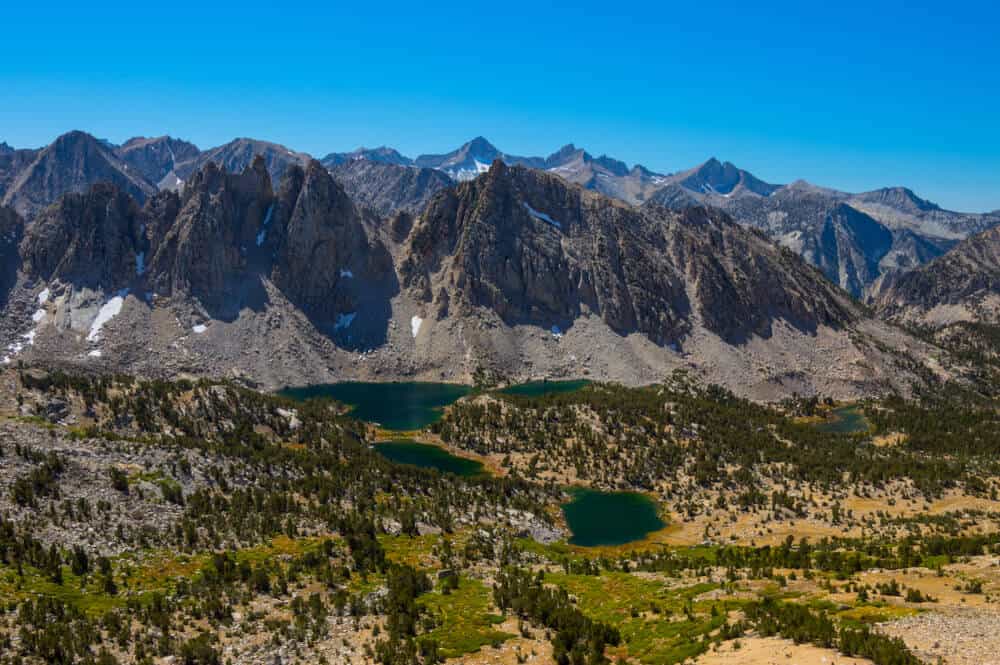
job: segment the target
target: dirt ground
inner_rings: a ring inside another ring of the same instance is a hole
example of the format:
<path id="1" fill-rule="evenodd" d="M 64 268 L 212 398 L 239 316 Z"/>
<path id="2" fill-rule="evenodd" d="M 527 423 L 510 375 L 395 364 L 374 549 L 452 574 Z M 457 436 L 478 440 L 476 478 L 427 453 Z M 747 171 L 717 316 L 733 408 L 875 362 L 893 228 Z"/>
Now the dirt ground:
<path id="1" fill-rule="evenodd" d="M 872 665 L 870 660 L 843 656 L 836 651 L 804 644 L 798 646 L 791 641 L 775 637 L 763 638 L 758 636 L 723 642 L 716 651 L 711 650 L 701 656 L 695 661 L 696 665 Z M 735 648 L 738 642 L 739 648 Z"/>

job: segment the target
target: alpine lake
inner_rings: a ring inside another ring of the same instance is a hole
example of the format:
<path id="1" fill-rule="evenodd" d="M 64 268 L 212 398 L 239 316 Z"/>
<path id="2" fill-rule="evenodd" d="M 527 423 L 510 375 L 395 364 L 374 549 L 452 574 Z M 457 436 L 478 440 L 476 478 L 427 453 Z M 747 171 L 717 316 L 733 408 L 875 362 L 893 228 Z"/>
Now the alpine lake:
<path id="1" fill-rule="evenodd" d="M 867 432 L 870 428 L 870 424 L 864 414 L 862 407 L 858 405 L 848 405 L 835 408 L 831 410 L 829 416 L 815 426 L 821 431 L 839 434 L 851 434 Z"/>
<path id="2" fill-rule="evenodd" d="M 294 400 L 321 398 L 333 399 L 351 406 L 349 414 L 357 419 L 378 425 L 381 429 L 401 432 L 401 438 L 375 443 L 373 449 L 390 461 L 467 477 L 485 476 L 489 473 L 481 462 L 455 455 L 436 445 L 421 443 L 404 437 L 403 432 L 424 429 L 441 417 L 444 407 L 473 392 L 472 386 L 448 383 L 412 382 L 344 382 L 283 389 L 279 394 Z M 633 492 L 606 492 L 576 487 L 568 489 L 571 499 L 560 506 L 571 533 L 570 544 L 586 547 L 620 545 L 639 540 L 664 526 L 658 515 L 656 503 L 644 494 Z M 536 381 L 511 386 L 498 391 L 512 396 L 533 397 L 577 391 L 590 383 L 586 380 Z"/>

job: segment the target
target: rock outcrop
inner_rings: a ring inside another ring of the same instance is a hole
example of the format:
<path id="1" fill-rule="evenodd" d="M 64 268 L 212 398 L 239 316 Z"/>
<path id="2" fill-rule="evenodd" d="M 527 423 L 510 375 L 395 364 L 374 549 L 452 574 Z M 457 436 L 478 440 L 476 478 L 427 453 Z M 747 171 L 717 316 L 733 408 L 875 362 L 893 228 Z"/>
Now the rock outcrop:
<path id="1" fill-rule="evenodd" d="M 167 136 L 151 138 L 141 137 L 132 138 L 118 148 L 117 153 L 122 160 L 141 174 L 150 183 L 169 182 L 168 175 L 174 173 L 178 165 L 196 159 L 200 152 L 197 146 L 185 141 Z M 175 176 L 174 184 L 177 185 Z"/>
<path id="2" fill-rule="evenodd" d="M 958 321 L 970 321 L 1000 325 L 1000 226 L 964 240 L 947 253 L 925 265 L 905 273 L 892 275 L 880 282 L 874 297 L 874 304 L 881 315 L 894 320 L 914 322 L 934 327 Z"/>
<path id="3" fill-rule="evenodd" d="M 454 184 L 451 178 L 441 170 L 407 166 L 364 158 L 343 162 L 330 168 L 332 175 L 343 187 L 354 202 L 384 216 L 400 211 L 420 213 L 435 193 Z"/>
<path id="4" fill-rule="evenodd" d="M 25 217 L 31 217 L 66 193 L 83 193 L 94 183 L 111 183 L 140 202 L 155 193 L 156 188 L 116 155 L 112 148 L 83 132 L 73 131 L 59 137 L 51 144 L 37 153 L 32 162 L 21 169 L 4 194 L 3 204 L 12 207 Z"/>
<path id="5" fill-rule="evenodd" d="M 679 342 L 698 325 L 735 344 L 751 335 L 768 335 L 771 321 L 780 317 L 803 329 L 846 324 L 856 315 L 849 301 L 816 273 L 718 211 L 700 208 L 677 212 L 651 205 L 640 210 L 565 182 L 561 178 L 520 167 L 507 167 L 498 159 L 484 177 L 440 194 L 432 201 L 411 234 L 401 272 L 403 284 L 444 316 L 450 306 L 491 308 L 508 324 L 529 322 L 548 327 L 565 327 L 585 311 L 595 313 L 620 334 L 640 332 L 659 344 Z"/>
<path id="6" fill-rule="evenodd" d="M 98 183 L 82 194 L 71 193 L 63 196 L 54 204 L 42 211 L 28 228 L 19 247 L 25 272 L 45 282 L 56 280 L 96 289 L 118 289 L 143 274 L 148 246 L 143 215 L 135 199 L 112 184 Z"/>

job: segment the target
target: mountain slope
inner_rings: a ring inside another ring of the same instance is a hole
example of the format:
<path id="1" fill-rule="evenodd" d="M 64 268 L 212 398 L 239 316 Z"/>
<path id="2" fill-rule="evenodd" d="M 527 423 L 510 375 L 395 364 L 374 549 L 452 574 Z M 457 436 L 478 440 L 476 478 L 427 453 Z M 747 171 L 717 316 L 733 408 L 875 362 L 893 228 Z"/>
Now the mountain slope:
<path id="1" fill-rule="evenodd" d="M 781 186 L 767 183 L 757 178 L 747 171 L 738 168 L 727 160 L 724 164 L 713 157 L 704 163 L 694 168 L 669 177 L 668 182 L 676 184 L 693 193 L 729 197 L 750 194 L 768 197 Z"/>
<path id="2" fill-rule="evenodd" d="M 367 207 L 382 215 L 388 215 L 400 210 L 419 213 L 436 192 L 453 184 L 452 179 L 444 172 L 434 169 L 408 166 L 365 159 L 352 159 L 329 168 L 333 176 L 345 189 L 350 197 L 359 204 Z"/>
<path id="3" fill-rule="evenodd" d="M 715 192 L 699 193 L 675 183 L 656 192 L 651 198 L 654 203 L 680 208 L 699 203 L 715 206 L 728 212 L 739 222 L 762 230 L 777 242 L 794 250 L 808 262 L 821 269 L 828 278 L 858 298 L 867 298 L 871 286 L 886 272 L 908 270 L 942 254 L 955 244 L 957 232 L 945 234 L 928 233 L 928 228 L 917 224 L 885 223 L 885 213 L 876 218 L 855 205 L 858 197 L 799 181 L 776 189 L 767 195 L 735 195 L 740 185 L 730 195 L 721 195 Z M 934 214 L 950 215 L 949 219 L 955 220 L 957 213 L 945 213 L 907 194 L 899 192 L 868 196 L 868 201 L 878 201 L 885 211 L 889 205 L 900 207 L 899 217 L 926 207 Z"/>
<path id="4" fill-rule="evenodd" d="M 624 163 L 605 155 L 595 158 L 584 150 L 568 144 L 545 159 L 544 166 L 546 170 L 574 183 L 633 204 L 641 203 L 666 182 L 665 177 L 654 173 L 639 165 L 630 168 Z"/>
<path id="5" fill-rule="evenodd" d="M 8 359 L 162 376 L 194 375 L 235 376 L 270 387 L 348 379 L 443 379 L 469 382 L 475 377 L 593 376 L 635 384 L 651 382 L 678 368 L 762 400 L 816 392 L 847 397 L 907 387 L 920 379 L 912 370 L 928 352 L 917 341 L 869 319 L 853 301 L 795 256 L 716 210 L 697 208 L 676 212 L 652 205 L 639 209 L 540 171 L 495 162 L 483 177 L 438 191 L 411 227 L 365 213 L 320 163 L 291 164 L 275 189 L 263 156 L 239 173 L 229 173 L 212 163 L 192 175 L 181 192 L 161 191 L 141 206 L 111 185 L 95 185 L 84 195 L 68 194 L 41 216 L 17 247 L 20 266 L 0 330 Z"/>
<path id="6" fill-rule="evenodd" d="M 768 335 L 771 319 L 780 317 L 805 330 L 822 325 L 841 326 L 852 320 L 851 306 L 811 271 L 790 263 L 768 243 L 709 209 L 691 209 L 679 214 L 660 209 L 638 210 L 563 184 L 558 178 L 496 162 L 487 177 L 436 198 L 411 236 L 410 255 L 403 268 L 404 283 L 435 302 L 441 312 L 449 302 L 493 308 L 509 325 L 527 320 L 564 327 L 588 309 L 621 334 L 639 331 L 657 343 L 677 343 L 692 331 L 696 317 L 710 331 L 733 343 L 755 334 Z"/>
<path id="7" fill-rule="evenodd" d="M 1000 324 L 1000 226 L 965 239 L 947 253 L 925 265 L 904 274 L 891 276 L 880 283 L 873 302 L 880 313 L 889 318 L 935 326 L 944 325 L 957 321 L 970 321 L 994 324 Z"/>
<path id="8" fill-rule="evenodd" d="M 66 192 L 82 193 L 94 183 L 109 182 L 141 202 L 155 192 L 155 187 L 144 179 L 140 172 L 132 168 L 103 143 L 83 132 L 73 131 L 59 137 L 52 144 L 39 151 L 31 163 L 23 167 L 8 187 L 2 203 L 12 207 L 25 217 L 31 217 Z"/>
<path id="9" fill-rule="evenodd" d="M 226 144 L 206 150 L 189 159 L 179 161 L 174 169 L 158 183 L 161 189 L 177 189 L 196 172 L 200 170 L 209 162 L 213 162 L 227 172 L 238 173 L 251 166 L 257 156 L 262 157 L 272 181 L 278 182 L 291 165 L 305 166 L 311 158 L 306 154 L 293 151 L 282 145 L 249 138 L 238 138 Z"/>
<path id="10" fill-rule="evenodd" d="M 70 193 L 63 196 L 54 204 L 41 212 L 27 230 L 20 248 L 26 272 L 46 282 L 58 280 L 86 287 L 111 289 L 123 286 L 142 273 L 144 254 L 148 248 L 139 207 L 132 197 L 109 183 L 98 183 L 82 194 Z"/>
<path id="11" fill-rule="evenodd" d="M 849 204 L 878 220 L 891 229 L 908 229 L 924 237 L 945 239 L 954 241 L 985 230 L 1000 224 L 1000 215 L 994 212 L 985 214 L 956 212 L 942 209 L 937 205 L 920 198 L 908 189 L 901 187 L 893 187 L 847 196 Z"/>
<path id="12" fill-rule="evenodd" d="M 413 162 L 415 166 L 438 169 L 445 172 L 452 178 L 459 181 L 469 180 L 487 171 L 494 160 L 500 159 L 509 164 L 515 164 L 539 168 L 544 166 L 545 160 L 537 157 L 521 157 L 503 153 L 481 136 L 473 139 L 454 151 L 438 155 L 420 155 Z"/>
<path id="13" fill-rule="evenodd" d="M 14 149 L 4 143 L 0 153 L 0 201 L 3 200 L 7 191 L 20 173 L 35 160 L 39 151 L 30 149 Z"/>
<path id="14" fill-rule="evenodd" d="M 414 336 L 426 355 L 454 353 L 454 340 L 487 371 L 510 372 L 514 356 L 519 377 L 529 366 L 537 372 L 574 373 L 583 367 L 599 376 L 647 377 L 682 366 L 745 393 L 761 396 L 821 390 L 837 392 L 887 382 L 902 386 L 901 376 L 910 374 L 893 355 L 878 350 L 879 345 L 894 346 L 901 356 L 924 353 L 919 344 L 867 318 L 850 299 L 791 253 L 775 247 L 762 236 L 737 225 L 720 212 L 702 208 L 676 212 L 652 205 L 637 209 L 543 173 L 496 162 L 485 176 L 438 194 L 414 226 L 399 268 L 404 292 L 418 302 Z M 550 330 L 539 339 L 532 331 Z"/>
<path id="15" fill-rule="evenodd" d="M 165 179 L 170 172 L 176 170 L 177 164 L 195 159 L 200 151 L 196 146 L 185 141 L 166 136 L 152 138 L 138 137 L 130 139 L 117 149 L 117 154 L 121 159 L 139 172 L 150 183 L 159 183 Z"/>
<path id="16" fill-rule="evenodd" d="M 331 153 L 320 160 L 323 165 L 331 169 L 342 164 L 354 161 L 363 160 L 377 163 L 407 166 L 412 166 L 414 161 L 402 155 L 394 149 L 386 146 L 372 149 L 361 147 L 351 152 L 343 153 Z"/>

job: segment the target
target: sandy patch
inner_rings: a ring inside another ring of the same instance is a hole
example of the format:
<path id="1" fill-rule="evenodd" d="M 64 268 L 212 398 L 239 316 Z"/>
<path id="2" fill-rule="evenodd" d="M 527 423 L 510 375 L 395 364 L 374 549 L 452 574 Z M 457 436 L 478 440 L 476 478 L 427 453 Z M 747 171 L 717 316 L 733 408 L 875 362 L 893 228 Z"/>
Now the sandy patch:
<path id="1" fill-rule="evenodd" d="M 868 660 L 844 656 L 832 649 L 825 649 L 806 644 L 798 645 L 791 641 L 774 637 L 767 638 L 753 637 L 725 642 L 716 650 L 705 653 L 694 662 L 698 665 L 871 665 L 872 661 Z M 734 648 L 736 643 L 741 644 L 739 649 Z"/>

